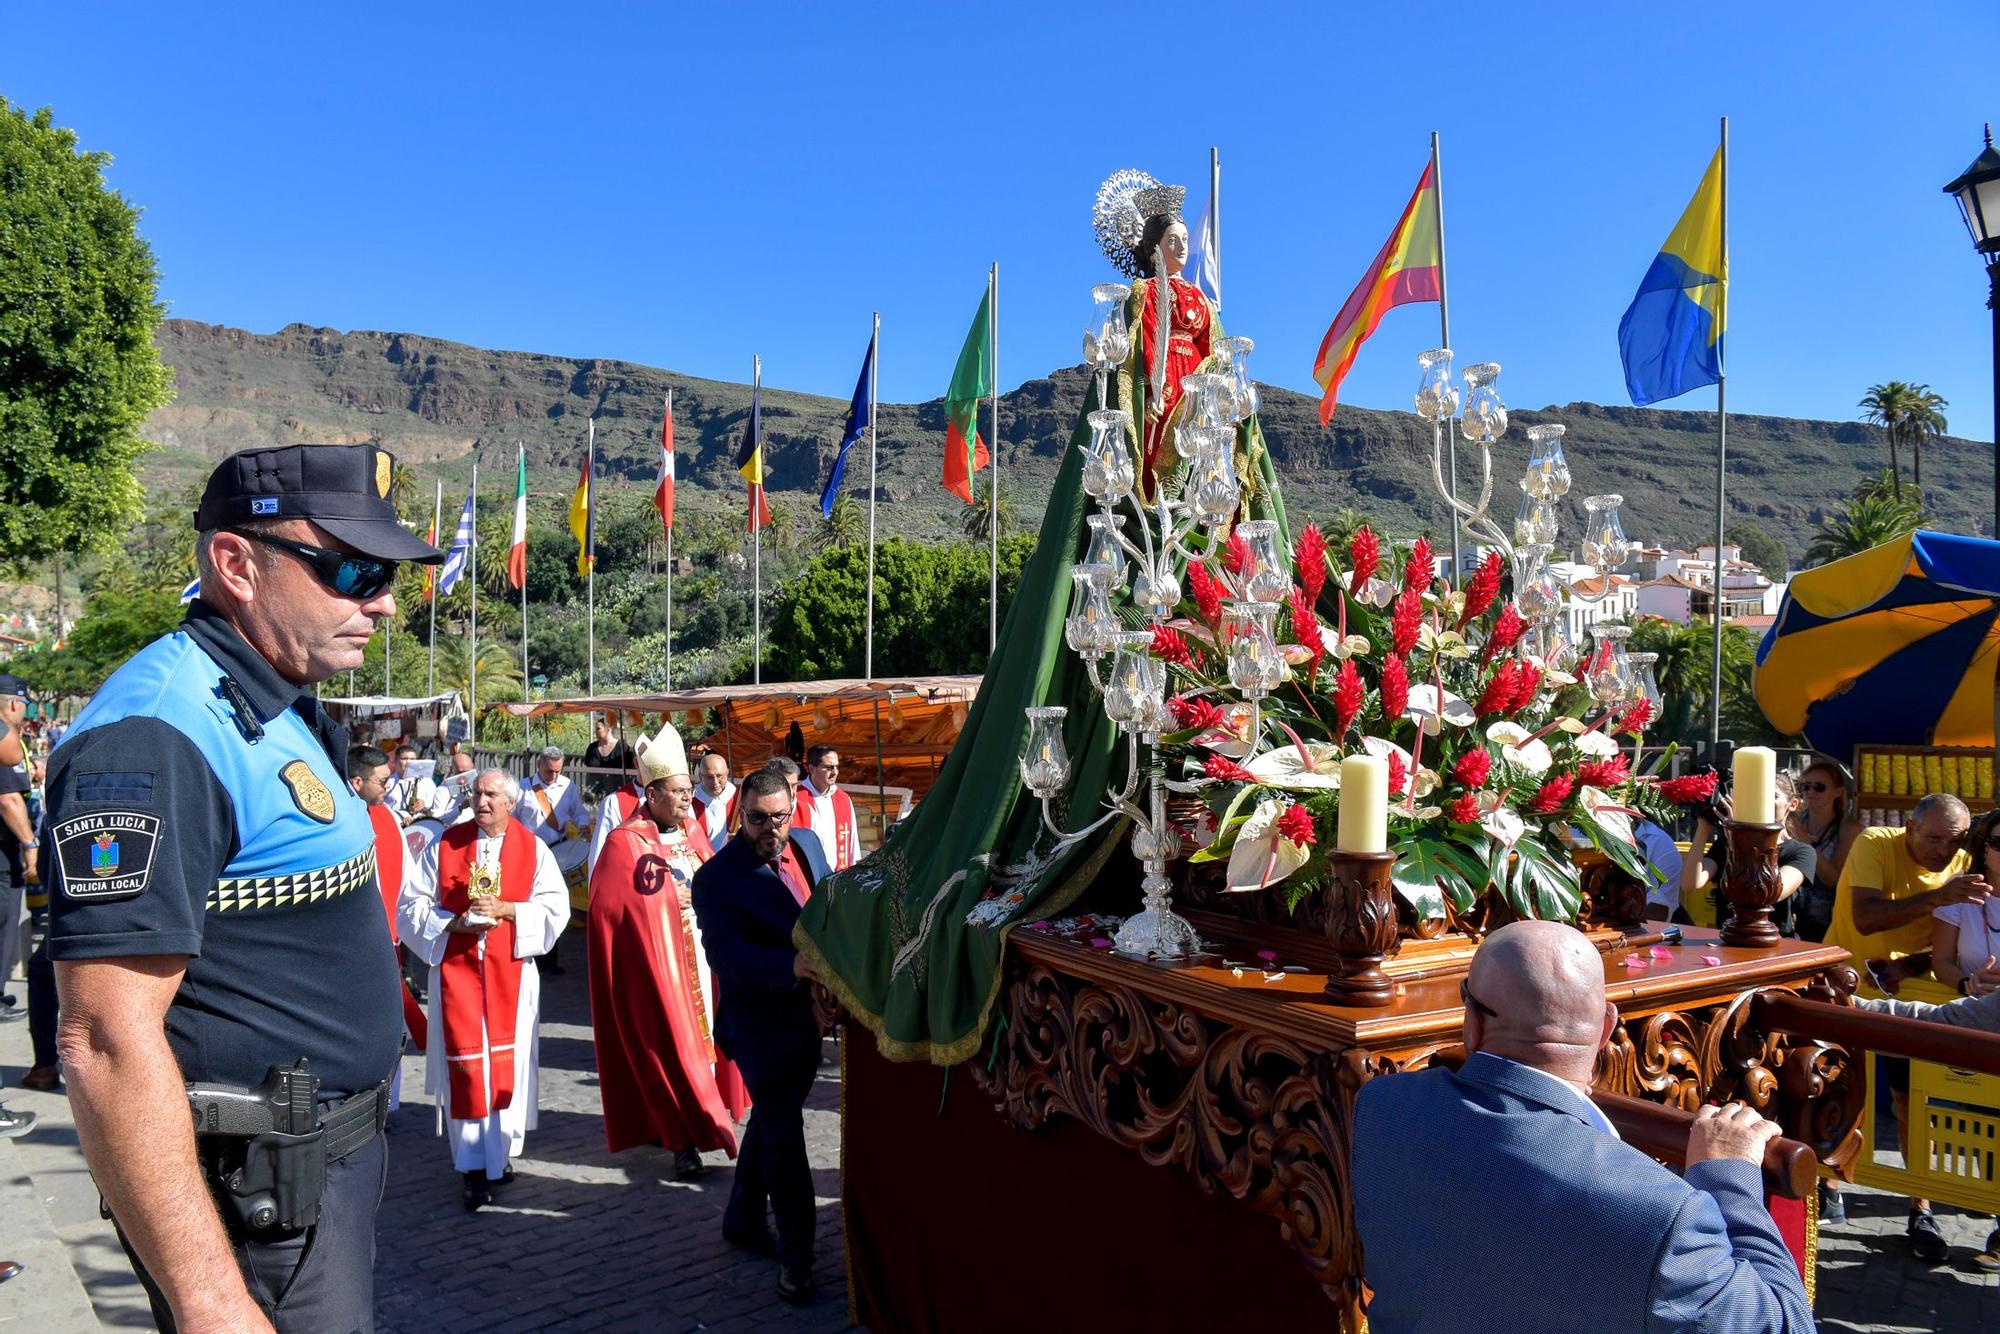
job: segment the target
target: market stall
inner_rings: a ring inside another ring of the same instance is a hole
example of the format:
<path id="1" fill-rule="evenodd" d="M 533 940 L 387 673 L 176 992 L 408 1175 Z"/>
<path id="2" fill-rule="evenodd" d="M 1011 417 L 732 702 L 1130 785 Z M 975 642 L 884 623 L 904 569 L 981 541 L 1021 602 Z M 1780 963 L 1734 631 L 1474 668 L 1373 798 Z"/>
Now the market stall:
<path id="1" fill-rule="evenodd" d="M 423 755 L 436 756 L 452 741 L 463 739 L 466 733 L 466 712 L 457 691 L 422 696 L 323 696 L 320 701 L 333 717 L 347 727 L 351 740 L 357 744 L 365 741 L 388 750 L 403 744 L 415 745 Z"/>

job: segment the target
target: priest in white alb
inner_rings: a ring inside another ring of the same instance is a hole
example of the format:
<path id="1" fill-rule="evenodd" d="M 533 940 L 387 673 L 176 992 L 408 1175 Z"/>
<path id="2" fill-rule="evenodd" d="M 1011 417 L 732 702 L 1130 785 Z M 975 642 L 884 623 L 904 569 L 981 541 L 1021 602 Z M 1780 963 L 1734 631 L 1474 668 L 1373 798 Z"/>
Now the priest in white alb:
<path id="1" fill-rule="evenodd" d="M 857 817 L 852 798 L 837 786 L 840 758 L 836 749 L 827 745 L 815 745 L 808 751 L 805 775 L 797 790 L 794 826 L 812 830 L 823 847 L 830 870 L 837 872 L 851 867 L 861 859 Z"/>
<path id="2" fill-rule="evenodd" d="M 535 773 L 522 786 L 522 793 L 513 815 L 550 849 L 563 876 L 583 875 L 591 848 L 590 832 L 594 820 L 575 781 L 564 773 L 565 755 L 558 746 L 545 747 L 537 757 Z"/>
<path id="3" fill-rule="evenodd" d="M 702 755 L 696 767 L 697 782 L 692 797 L 694 811 L 712 847 L 719 847 L 726 843 L 731 832 L 737 804 L 737 787 L 732 780 L 729 761 L 722 753 L 712 750 Z"/>
<path id="4" fill-rule="evenodd" d="M 489 1202 L 492 1186 L 512 1180 L 511 1165 L 537 1121 L 539 974 L 534 960 L 552 950 L 571 913 L 563 878 L 548 847 L 511 815 L 520 799 L 519 784 L 502 769 L 481 771 L 472 789 L 473 821 L 452 826 L 426 849 L 399 897 L 397 917 L 403 943 L 430 965 L 426 1091 L 436 1098 L 450 1138 L 454 1167 L 464 1175 L 464 1205 L 474 1211 Z"/>

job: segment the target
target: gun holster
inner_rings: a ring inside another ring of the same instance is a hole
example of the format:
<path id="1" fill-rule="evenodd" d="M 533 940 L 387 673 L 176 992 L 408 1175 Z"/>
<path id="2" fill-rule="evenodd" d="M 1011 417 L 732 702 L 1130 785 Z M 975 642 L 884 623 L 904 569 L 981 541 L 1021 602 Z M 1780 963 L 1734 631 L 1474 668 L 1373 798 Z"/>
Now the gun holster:
<path id="1" fill-rule="evenodd" d="M 327 1178 L 326 1127 L 322 1126 L 317 1101 L 318 1081 L 303 1058 L 290 1067 L 271 1066 L 262 1085 L 249 1089 L 191 1083 L 187 1089 L 196 1128 L 198 1153 L 213 1194 L 226 1216 L 246 1231 L 302 1230 L 317 1223 Z"/>

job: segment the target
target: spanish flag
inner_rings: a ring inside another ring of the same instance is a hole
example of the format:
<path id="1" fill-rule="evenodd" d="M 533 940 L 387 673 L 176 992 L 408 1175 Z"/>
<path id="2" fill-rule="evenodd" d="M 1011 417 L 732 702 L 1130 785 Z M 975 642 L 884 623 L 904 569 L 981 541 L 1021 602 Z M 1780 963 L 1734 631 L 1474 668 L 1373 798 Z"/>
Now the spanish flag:
<path id="1" fill-rule="evenodd" d="M 591 454 L 594 450 L 594 439 L 581 466 L 579 480 L 568 509 L 568 526 L 579 544 L 577 571 L 580 577 L 588 576 L 594 565 L 594 506 L 592 492 L 592 467 Z"/>
<path id="2" fill-rule="evenodd" d="M 1323 388 L 1319 418 L 1325 425 L 1334 413 L 1339 385 L 1353 363 L 1361 343 L 1371 336 L 1389 309 L 1402 304 L 1440 300 L 1441 253 L 1434 161 L 1427 163 L 1416 188 L 1391 235 L 1345 303 L 1323 339 L 1312 375 Z"/>
<path id="3" fill-rule="evenodd" d="M 748 485 L 748 531 L 754 533 L 772 522 L 765 494 L 763 447 L 761 432 L 761 372 L 759 363 L 757 380 L 753 388 L 753 401 L 744 439 L 737 458 L 738 470 Z"/>
<path id="4" fill-rule="evenodd" d="M 1628 390 L 1634 405 L 1647 405 L 1719 381 L 1722 373 L 1722 341 L 1726 319 L 1727 258 L 1723 238 L 1724 159 L 1719 146 L 1690 202 L 1645 275 L 1619 326 L 1618 339 Z"/>

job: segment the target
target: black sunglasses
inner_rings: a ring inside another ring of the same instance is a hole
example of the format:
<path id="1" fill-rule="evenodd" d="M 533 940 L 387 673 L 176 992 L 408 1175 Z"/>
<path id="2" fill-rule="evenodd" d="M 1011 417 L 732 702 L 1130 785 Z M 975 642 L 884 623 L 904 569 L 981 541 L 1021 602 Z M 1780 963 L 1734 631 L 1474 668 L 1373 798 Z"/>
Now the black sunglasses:
<path id="1" fill-rule="evenodd" d="M 1797 784 L 1798 789 L 1802 792 L 1823 793 L 1833 790 L 1833 785 L 1822 781 L 1802 781 Z"/>
<path id="2" fill-rule="evenodd" d="M 1499 1018 L 1498 1013 L 1490 1007 L 1476 998 L 1469 990 L 1469 979 L 1461 979 L 1460 991 L 1462 1003 L 1488 1018 L 1495 1019 Z"/>
<path id="3" fill-rule="evenodd" d="M 344 596 L 364 601 L 375 597 L 392 584 L 399 563 L 305 544 L 279 537 L 233 528 L 225 531 L 262 545 L 294 555 L 303 561 L 325 587 Z"/>
<path id="4" fill-rule="evenodd" d="M 775 812 L 765 812 L 753 810 L 744 810 L 742 818 L 746 824 L 766 825 L 770 824 L 789 823 L 792 817 L 790 812 L 781 811 Z"/>
<path id="5" fill-rule="evenodd" d="M 1986 848 L 1996 851 L 2000 851 L 2000 831 L 1990 835 L 1985 841 Z"/>

